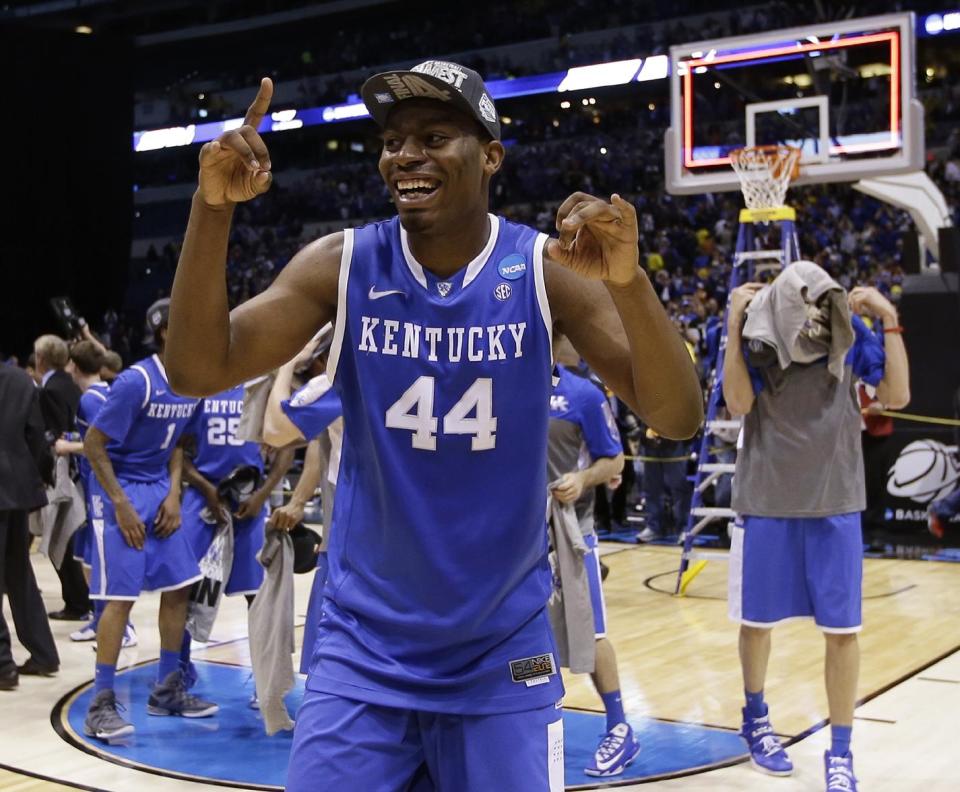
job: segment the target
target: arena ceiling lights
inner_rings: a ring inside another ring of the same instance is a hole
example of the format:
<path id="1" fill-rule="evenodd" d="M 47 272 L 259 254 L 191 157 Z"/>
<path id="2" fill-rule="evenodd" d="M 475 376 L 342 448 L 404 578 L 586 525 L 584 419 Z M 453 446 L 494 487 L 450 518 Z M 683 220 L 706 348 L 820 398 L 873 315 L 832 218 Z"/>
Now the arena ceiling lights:
<path id="1" fill-rule="evenodd" d="M 489 81 L 487 85 L 494 99 L 507 99 L 528 95 L 587 90 L 595 88 L 666 79 L 669 75 L 669 58 L 666 54 L 647 57 L 574 67 L 565 71 L 522 77 L 514 79 Z M 134 151 L 141 152 L 206 142 L 242 124 L 242 118 L 135 132 L 133 138 Z M 362 102 L 354 102 L 299 110 L 285 110 L 274 112 L 260 124 L 259 132 L 281 132 L 313 125 L 342 122 L 363 118 L 368 115 Z M 960 11 L 951 10 L 921 17 L 916 26 L 917 35 L 925 37 L 960 33 Z"/>

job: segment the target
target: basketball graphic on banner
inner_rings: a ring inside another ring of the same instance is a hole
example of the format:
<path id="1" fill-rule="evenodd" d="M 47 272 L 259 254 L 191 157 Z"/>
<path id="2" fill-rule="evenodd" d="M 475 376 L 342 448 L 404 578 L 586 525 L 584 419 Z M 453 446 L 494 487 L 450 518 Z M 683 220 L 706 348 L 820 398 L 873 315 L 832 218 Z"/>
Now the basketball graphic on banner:
<path id="1" fill-rule="evenodd" d="M 960 466 L 948 447 L 940 442 L 929 439 L 913 441 L 905 446 L 889 471 L 887 481 L 887 491 L 893 496 L 907 498 L 920 503 L 927 503 L 943 497 L 951 492 L 960 478 Z"/>

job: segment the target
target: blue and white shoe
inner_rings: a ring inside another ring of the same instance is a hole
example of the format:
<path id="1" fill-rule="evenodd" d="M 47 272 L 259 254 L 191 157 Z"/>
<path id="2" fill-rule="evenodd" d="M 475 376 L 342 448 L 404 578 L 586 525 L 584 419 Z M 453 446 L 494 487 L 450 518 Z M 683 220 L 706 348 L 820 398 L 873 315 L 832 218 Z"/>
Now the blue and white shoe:
<path id="1" fill-rule="evenodd" d="M 124 634 L 122 639 L 121 648 L 126 649 L 134 647 L 138 645 L 138 637 L 132 623 L 128 622 L 125 627 Z"/>
<path id="2" fill-rule="evenodd" d="M 640 746 L 634 735 L 631 726 L 625 722 L 621 722 L 609 730 L 602 739 L 594 755 L 592 763 L 584 769 L 585 774 L 596 777 L 603 777 L 619 775 L 635 760 L 640 751 Z"/>
<path id="3" fill-rule="evenodd" d="M 835 756 L 828 750 L 824 754 L 826 788 L 827 792 L 857 792 L 857 780 L 854 774 L 852 753 L 848 752 L 843 756 Z"/>
<path id="4" fill-rule="evenodd" d="M 745 708 L 743 711 L 743 723 L 740 733 L 747 743 L 750 753 L 752 766 L 759 771 L 773 776 L 786 776 L 793 773 L 793 765 L 782 746 L 779 739 L 775 734 L 768 715 L 757 717 L 749 717 Z"/>
<path id="5" fill-rule="evenodd" d="M 96 622 L 92 620 L 82 627 L 70 634 L 70 640 L 76 642 L 84 642 L 96 640 Z"/>

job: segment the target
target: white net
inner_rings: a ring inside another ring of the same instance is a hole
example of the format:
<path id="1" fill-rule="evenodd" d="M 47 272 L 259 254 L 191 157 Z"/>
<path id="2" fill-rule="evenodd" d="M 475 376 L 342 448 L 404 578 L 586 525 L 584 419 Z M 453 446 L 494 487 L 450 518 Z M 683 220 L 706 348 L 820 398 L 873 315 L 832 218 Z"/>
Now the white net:
<path id="1" fill-rule="evenodd" d="M 770 209 L 782 206 L 791 180 L 798 175 L 799 161 L 801 153 L 800 149 L 788 146 L 762 146 L 735 150 L 730 155 L 731 164 L 739 177 L 746 205 L 750 209 Z"/>

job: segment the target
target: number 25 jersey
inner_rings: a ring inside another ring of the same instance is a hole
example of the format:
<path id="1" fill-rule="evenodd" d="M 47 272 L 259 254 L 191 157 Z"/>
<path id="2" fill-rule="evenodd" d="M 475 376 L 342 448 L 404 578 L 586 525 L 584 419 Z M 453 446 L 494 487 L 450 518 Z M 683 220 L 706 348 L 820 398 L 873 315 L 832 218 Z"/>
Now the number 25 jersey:
<path id="1" fill-rule="evenodd" d="M 416 262 L 398 218 L 344 232 L 336 327 L 327 371 L 343 403 L 344 443 L 333 517 L 329 577 L 308 688 L 388 706 L 468 714 L 507 712 L 544 707 L 563 696 L 545 606 L 550 593 L 545 524 L 548 410 L 551 387 L 551 321 L 543 280 L 543 234 L 491 215 L 489 240 L 478 256 L 450 278 L 438 279 Z"/>

